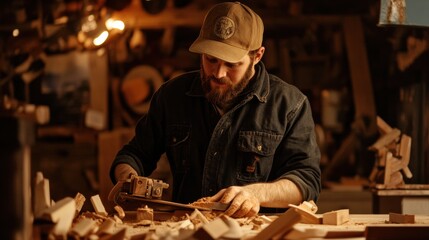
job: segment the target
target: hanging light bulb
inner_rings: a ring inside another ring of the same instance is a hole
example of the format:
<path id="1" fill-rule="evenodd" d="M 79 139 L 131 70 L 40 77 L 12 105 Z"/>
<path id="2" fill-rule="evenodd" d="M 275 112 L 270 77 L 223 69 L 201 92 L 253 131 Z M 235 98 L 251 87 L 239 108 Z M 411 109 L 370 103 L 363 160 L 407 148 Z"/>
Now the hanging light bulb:
<path id="1" fill-rule="evenodd" d="M 119 20 L 115 20 L 111 18 L 110 18 L 106 20 L 105 24 L 107 29 L 110 30 L 118 30 L 123 31 L 125 27 L 125 25 L 123 21 Z"/>
<path id="2" fill-rule="evenodd" d="M 99 47 L 106 43 L 107 41 L 115 35 L 117 35 L 125 29 L 125 25 L 123 21 L 115 19 L 108 17 L 109 14 L 103 9 L 99 10 L 95 4 L 92 0 L 85 0 L 83 8 L 83 16 L 81 22 L 81 27 L 77 37 L 78 41 L 82 44 L 85 49 L 94 49 Z"/>
<path id="3" fill-rule="evenodd" d="M 100 35 L 95 38 L 94 37 L 93 44 L 96 46 L 101 46 L 107 39 L 109 35 L 110 34 L 106 31 L 103 31 Z"/>

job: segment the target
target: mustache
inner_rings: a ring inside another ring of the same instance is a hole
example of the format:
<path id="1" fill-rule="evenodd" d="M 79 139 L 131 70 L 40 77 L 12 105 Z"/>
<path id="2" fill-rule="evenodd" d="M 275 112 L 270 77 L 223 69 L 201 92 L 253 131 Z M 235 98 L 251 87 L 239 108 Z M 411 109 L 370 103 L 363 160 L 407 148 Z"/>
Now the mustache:
<path id="1" fill-rule="evenodd" d="M 228 78 L 224 77 L 220 78 L 217 78 L 213 76 L 209 76 L 207 80 L 217 82 L 215 83 L 224 84 L 230 84 L 231 82 Z"/>

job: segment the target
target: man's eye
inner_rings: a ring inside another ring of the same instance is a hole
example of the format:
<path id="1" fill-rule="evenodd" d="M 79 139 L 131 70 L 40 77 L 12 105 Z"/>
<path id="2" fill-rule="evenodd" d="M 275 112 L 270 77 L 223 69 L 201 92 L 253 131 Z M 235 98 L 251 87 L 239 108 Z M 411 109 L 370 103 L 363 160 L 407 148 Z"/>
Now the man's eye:
<path id="1" fill-rule="evenodd" d="M 230 68 L 235 68 L 239 66 L 239 64 L 233 63 L 226 63 L 226 66 Z"/>
<path id="2" fill-rule="evenodd" d="M 216 63 L 217 61 L 217 59 L 213 58 L 208 58 L 208 61 L 211 63 Z"/>

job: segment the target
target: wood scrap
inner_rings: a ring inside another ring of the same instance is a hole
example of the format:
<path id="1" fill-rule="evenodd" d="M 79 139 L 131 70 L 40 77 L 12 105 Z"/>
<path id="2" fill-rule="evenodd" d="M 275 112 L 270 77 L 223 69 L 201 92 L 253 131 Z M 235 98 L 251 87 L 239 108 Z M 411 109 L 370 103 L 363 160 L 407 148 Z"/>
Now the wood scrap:
<path id="1" fill-rule="evenodd" d="M 280 237 L 284 235 L 290 231 L 294 225 L 300 221 L 302 217 L 296 210 L 295 208 L 289 208 L 286 212 L 281 215 L 275 220 L 270 224 L 259 232 L 257 235 L 250 239 L 255 240 L 268 240 L 273 238 L 274 237 L 278 236 Z"/>
<path id="2" fill-rule="evenodd" d="M 229 227 L 221 218 L 217 218 L 212 221 L 201 226 L 193 235 L 194 238 L 203 240 L 212 239 L 217 239 L 229 231 Z"/>
<path id="3" fill-rule="evenodd" d="M 112 235 L 114 232 L 115 223 L 117 223 L 114 220 L 109 218 L 110 219 L 105 220 L 100 226 L 97 232 L 96 233 L 101 236 L 104 235 Z"/>
<path id="4" fill-rule="evenodd" d="M 396 188 L 401 185 L 405 184 L 403 175 L 408 178 L 412 178 L 412 174 L 408 167 L 410 159 L 411 143 L 411 137 L 403 133 L 398 129 L 392 127 L 379 117 L 377 117 L 377 126 L 381 136 L 376 142 L 369 147 L 369 150 L 375 151 L 377 157 L 370 175 L 369 179 L 372 185 L 383 184 L 390 188 Z"/>
<path id="5" fill-rule="evenodd" d="M 79 214 L 86 200 L 85 196 L 82 194 L 78 192 L 75 197 L 74 199 L 76 204 L 76 212 L 75 216 L 76 218 Z"/>
<path id="6" fill-rule="evenodd" d="M 323 214 L 323 224 L 330 225 L 341 225 L 349 221 L 349 209 L 341 209 L 339 210 L 327 212 Z"/>
<path id="7" fill-rule="evenodd" d="M 392 223 L 415 223 L 415 215 L 407 214 L 389 213 L 389 222 Z"/>
<path id="8" fill-rule="evenodd" d="M 71 234 L 76 236 L 79 237 L 84 237 L 94 232 L 94 231 L 97 227 L 97 222 L 92 219 L 88 218 L 84 218 L 76 224 L 73 227 L 70 231 Z"/>
<path id="9" fill-rule="evenodd" d="M 54 206 L 47 209 L 43 212 L 42 218 L 53 222 L 55 225 L 51 233 L 56 236 L 65 236 L 69 230 L 72 224 L 74 217 L 76 209 L 76 205 L 74 199 L 70 197 L 67 197 L 57 202 Z"/>
<path id="10" fill-rule="evenodd" d="M 153 209 L 148 207 L 149 206 L 145 206 L 142 208 L 138 208 L 137 210 L 136 219 L 137 221 L 148 220 L 153 221 Z"/>
<path id="11" fill-rule="evenodd" d="M 96 213 L 101 215 L 104 216 L 108 216 L 108 213 L 107 213 L 101 200 L 99 195 L 98 194 L 91 197 L 90 200 L 94 209 Z"/>
<path id="12" fill-rule="evenodd" d="M 117 213 L 119 218 L 123 219 L 125 216 L 125 212 L 121 206 L 117 205 L 114 207 L 114 209 Z"/>
<path id="13" fill-rule="evenodd" d="M 294 208 L 297 213 L 301 215 L 301 219 L 300 221 L 301 223 L 314 224 L 320 224 L 322 223 L 322 219 L 323 218 L 319 217 L 312 212 L 306 209 L 308 208 L 304 207 L 299 207 L 303 205 L 297 206 L 292 204 L 288 204 L 290 208 Z"/>
<path id="14" fill-rule="evenodd" d="M 34 196 L 35 194 L 34 201 L 34 214 L 35 218 L 40 218 L 43 213 L 43 211 L 51 206 L 50 190 L 49 181 L 49 180 L 44 178 L 42 172 L 37 172 L 36 175 L 35 181 Z"/>
<path id="15" fill-rule="evenodd" d="M 240 226 L 238 222 L 234 219 L 225 215 L 220 216 L 220 217 L 227 225 L 229 229 L 228 230 L 225 234 L 222 235 L 222 238 L 231 239 L 242 239 L 242 238 L 244 235 L 243 229 Z"/>

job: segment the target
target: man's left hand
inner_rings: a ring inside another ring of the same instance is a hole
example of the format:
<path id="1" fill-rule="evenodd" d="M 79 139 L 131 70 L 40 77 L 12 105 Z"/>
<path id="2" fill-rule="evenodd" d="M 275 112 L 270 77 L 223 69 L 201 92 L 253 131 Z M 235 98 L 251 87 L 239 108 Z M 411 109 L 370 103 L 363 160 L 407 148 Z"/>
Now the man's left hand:
<path id="1" fill-rule="evenodd" d="M 256 216 L 255 215 L 259 212 L 260 208 L 260 202 L 252 192 L 248 190 L 244 187 L 238 186 L 232 186 L 221 190 L 210 198 L 209 200 L 215 202 L 219 202 L 227 204 L 230 204 L 229 208 L 225 212 L 226 215 L 236 218 Z"/>

